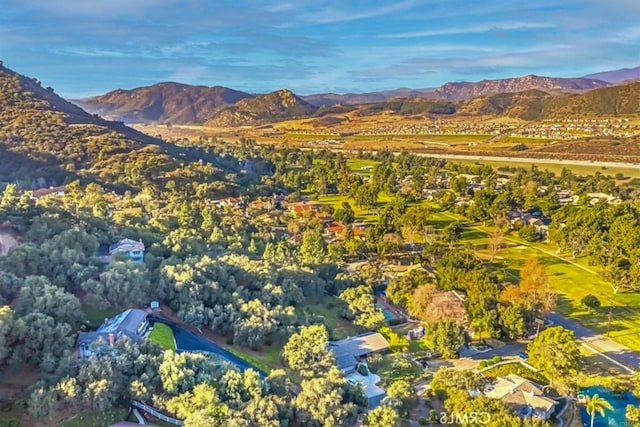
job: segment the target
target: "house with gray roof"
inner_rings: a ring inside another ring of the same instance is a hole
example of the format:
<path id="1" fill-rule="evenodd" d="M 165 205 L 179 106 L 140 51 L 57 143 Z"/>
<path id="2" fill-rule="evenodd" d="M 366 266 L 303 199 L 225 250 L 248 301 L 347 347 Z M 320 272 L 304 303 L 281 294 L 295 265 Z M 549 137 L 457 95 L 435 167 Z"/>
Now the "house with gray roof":
<path id="1" fill-rule="evenodd" d="M 329 342 L 328 348 L 334 352 L 338 366 L 346 375 L 355 371 L 357 363 L 362 359 L 366 358 L 369 354 L 385 352 L 389 349 L 389 344 L 382 334 L 378 333 L 369 332 L 337 341 L 333 341 Z"/>
<path id="2" fill-rule="evenodd" d="M 373 408 L 379 405 L 386 395 L 385 390 L 377 386 L 380 377 L 370 372 L 364 376 L 357 372 L 357 368 L 358 364 L 366 364 L 366 358 L 369 354 L 386 352 L 389 348 L 389 342 L 379 333 L 369 332 L 337 341 L 333 341 L 329 342 L 328 347 L 335 355 L 338 367 L 347 377 L 348 381 L 354 384 L 359 383 L 363 388 L 364 393 L 368 400 L 368 404 L 369 408 Z"/>
<path id="3" fill-rule="evenodd" d="M 95 342 L 101 340 L 106 344 L 113 345 L 118 340 L 125 336 L 129 337 L 134 342 L 138 342 L 144 337 L 149 328 L 149 324 L 147 320 L 148 313 L 139 309 L 129 309 L 109 319 L 105 319 L 105 321 L 95 332 L 80 332 L 78 336 L 77 345 L 80 357 L 84 358 L 91 354 L 90 346 Z"/>

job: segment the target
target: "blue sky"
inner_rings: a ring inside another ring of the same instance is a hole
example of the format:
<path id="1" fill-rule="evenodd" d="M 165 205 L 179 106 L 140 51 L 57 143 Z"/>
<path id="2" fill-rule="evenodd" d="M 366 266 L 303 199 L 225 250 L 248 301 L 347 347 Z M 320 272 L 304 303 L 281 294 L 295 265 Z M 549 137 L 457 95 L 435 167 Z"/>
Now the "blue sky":
<path id="1" fill-rule="evenodd" d="M 438 86 L 448 81 L 473 81 L 533 74 L 573 77 L 595 72 L 640 65 L 640 0 L 483 0 L 359 0 L 274 0 L 0 0 L 0 57 L 9 68 L 41 80 L 45 86 L 53 86 L 60 95 L 73 98 L 103 93 L 118 88 L 131 88 L 166 81 L 206 85 L 222 85 L 249 92 L 266 92 L 286 87 L 302 94 L 325 92 L 361 92 L 405 87 L 422 88 Z"/>

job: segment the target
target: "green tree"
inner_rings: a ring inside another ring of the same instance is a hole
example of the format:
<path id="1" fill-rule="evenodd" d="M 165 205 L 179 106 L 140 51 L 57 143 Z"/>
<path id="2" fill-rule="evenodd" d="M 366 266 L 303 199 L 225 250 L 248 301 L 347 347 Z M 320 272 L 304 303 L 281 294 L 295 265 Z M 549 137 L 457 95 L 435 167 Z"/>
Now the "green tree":
<path id="1" fill-rule="evenodd" d="M 542 372 L 552 383 L 556 380 L 563 382 L 572 377 L 577 370 L 580 359 L 580 352 L 573 332 L 559 326 L 555 326 L 543 330 L 528 346 L 529 360 L 531 364 Z"/>
<path id="2" fill-rule="evenodd" d="M 16 184 L 9 183 L 11 184 L 7 184 L 2 194 L 2 198 L 0 200 L 0 208 L 11 207 L 15 207 L 19 198 L 19 194 L 18 189 Z"/>
<path id="3" fill-rule="evenodd" d="M 384 399 L 396 399 L 401 402 L 400 411 L 401 415 L 406 418 L 410 416 L 411 411 L 417 403 L 417 395 L 410 382 L 404 379 L 395 381 L 388 386 L 387 391 L 387 397 Z"/>
<path id="4" fill-rule="evenodd" d="M 326 244 L 319 227 L 314 227 L 304 231 L 303 236 L 302 243 L 300 247 L 300 255 L 303 263 L 308 264 L 318 264 L 323 262 L 327 254 Z"/>
<path id="5" fill-rule="evenodd" d="M 324 373 L 302 381 L 301 386 L 301 390 L 295 399 L 294 403 L 299 421 L 307 425 L 314 426 L 332 427 L 339 425 L 347 425 L 346 421 L 352 411 L 355 409 L 353 404 L 343 404 L 342 398 L 341 388 L 345 382 L 344 378 L 339 370 L 334 366 Z"/>
<path id="6" fill-rule="evenodd" d="M 381 405 L 369 411 L 366 416 L 362 427 L 397 427 L 400 421 L 400 417 L 397 411 L 393 408 L 385 405 Z"/>
<path id="7" fill-rule="evenodd" d="M 596 309 L 599 308 L 601 304 L 599 300 L 596 296 L 592 294 L 589 294 L 582 298 L 581 302 L 587 309 L 589 313 L 592 309 Z"/>
<path id="8" fill-rule="evenodd" d="M 453 321 L 440 321 L 442 322 L 430 323 L 427 327 L 426 336 L 428 336 L 431 344 L 434 349 L 442 352 L 443 357 L 451 359 L 452 358 L 458 358 L 458 350 L 464 342 L 464 331 L 462 327 L 458 325 Z"/>
<path id="9" fill-rule="evenodd" d="M 300 332 L 292 335 L 285 345 L 282 352 L 282 356 L 285 362 L 295 371 L 303 377 L 308 378 L 316 376 L 320 373 L 325 372 L 335 365 L 334 353 L 327 349 L 328 341 L 328 336 L 326 328 L 322 325 L 313 325 L 301 328 Z"/>
<path id="10" fill-rule="evenodd" d="M 184 392 L 168 400 L 166 406 L 169 411 L 185 421 L 185 425 L 191 425 L 196 426 L 196 420 L 201 421 L 204 419 L 213 423 L 206 425 L 215 426 L 221 426 L 225 425 L 228 409 L 226 405 L 220 403 L 216 389 L 212 386 L 208 384 L 197 384 L 192 390 Z"/>
<path id="11" fill-rule="evenodd" d="M 586 411 L 590 417 L 590 423 L 591 427 L 595 426 L 594 425 L 595 417 L 596 413 L 599 413 L 601 417 L 604 417 L 605 411 L 608 410 L 613 411 L 613 407 L 607 400 L 597 394 L 597 393 L 592 396 L 587 396 L 585 402 Z"/>

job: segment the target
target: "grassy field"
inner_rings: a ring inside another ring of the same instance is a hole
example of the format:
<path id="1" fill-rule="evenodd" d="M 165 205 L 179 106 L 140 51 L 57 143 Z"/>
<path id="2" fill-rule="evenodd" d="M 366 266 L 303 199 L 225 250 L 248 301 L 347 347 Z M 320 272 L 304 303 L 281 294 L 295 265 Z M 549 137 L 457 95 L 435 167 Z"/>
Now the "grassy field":
<path id="1" fill-rule="evenodd" d="M 248 350 L 238 346 L 226 345 L 225 349 L 245 361 L 255 366 L 266 373 L 270 373 L 273 369 L 282 368 L 282 364 L 280 362 L 280 353 L 281 349 L 276 346 L 270 346 L 261 348 L 259 352 L 253 352 L 252 350 L 250 355 Z"/>
<path id="2" fill-rule="evenodd" d="M 158 344 L 162 347 L 167 350 L 175 350 L 176 346 L 174 336 L 172 331 L 170 327 L 162 323 L 155 323 L 149 337 L 150 340 Z"/>
<path id="3" fill-rule="evenodd" d="M 340 317 L 337 298 L 333 297 L 327 297 L 326 301 L 322 304 L 309 304 L 307 307 L 307 312 L 323 316 L 326 320 L 328 325 L 332 332 L 330 339 L 341 339 L 357 335 L 365 331 L 365 329 L 353 324 L 352 322 Z"/>
<path id="4" fill-rule="evenodd" d="M 105 318 L 110 318 L 116 315 L 119 311 L 119 310 L 111 308 L 104 309 L 97 307 L 89 305 L 83 305 L 83 310 L 86 316 L 88 322 L 91 327 L 96 328 L 103 323 Z"/>
<path id="5" fill-rule="evenodd" d="M 116 408 L 105 411 L 83 414 L 78 415 L 61 424 L 64 427 L 105 427 L 116 423 L 116 422 L 124 420 L 127 414 L 127 409 L 123 408 Z"/>

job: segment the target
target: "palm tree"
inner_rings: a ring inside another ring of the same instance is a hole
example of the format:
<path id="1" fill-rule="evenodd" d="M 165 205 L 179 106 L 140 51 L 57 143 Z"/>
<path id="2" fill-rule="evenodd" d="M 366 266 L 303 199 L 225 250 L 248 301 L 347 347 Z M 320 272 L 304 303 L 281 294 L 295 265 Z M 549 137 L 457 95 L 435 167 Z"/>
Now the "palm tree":
<path id="1" fill-rule="evenodd" d="M 587 396 L 585 401 L 586 409 L 587 413 L 591 416 L 591 427 L 595 426 L 594 425 L 594 421 L 596 412 L 600 414 L 603 418 L 604 416 L 605 410 L 613 410 L 612 406 L 607 400 L 597 394 L 597 393 L 592 396 Z"/>

